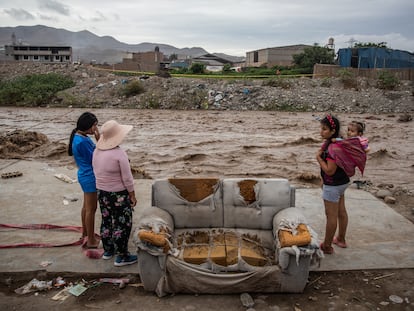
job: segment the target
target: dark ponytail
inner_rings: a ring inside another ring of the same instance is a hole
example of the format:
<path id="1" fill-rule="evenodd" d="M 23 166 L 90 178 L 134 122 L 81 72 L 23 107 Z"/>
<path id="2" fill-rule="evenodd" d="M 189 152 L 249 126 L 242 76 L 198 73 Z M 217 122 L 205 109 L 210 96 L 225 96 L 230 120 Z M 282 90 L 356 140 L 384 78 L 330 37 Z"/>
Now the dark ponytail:
<path id="1" fill-rule="evenodd" d="M 73 129 L 71 134 L 70 136 L 68 148 L 68 154 L 69 156 L 73 156 L 72 147 L 72 145 L 75 133 L 76 133 L 77 129 L 75 129 L 77 128 Z"/>

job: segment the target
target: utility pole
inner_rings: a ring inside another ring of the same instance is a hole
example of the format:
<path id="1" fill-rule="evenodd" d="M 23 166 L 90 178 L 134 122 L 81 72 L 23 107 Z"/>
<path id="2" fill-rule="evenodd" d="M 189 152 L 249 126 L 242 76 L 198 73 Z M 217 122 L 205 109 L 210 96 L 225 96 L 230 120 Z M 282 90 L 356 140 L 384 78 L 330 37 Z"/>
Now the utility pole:
<path id="1" fill-rule="evenodd" d="M 352 37 L 347 41 L 344 43 L 348 43 L 350 48 L 354 47 L 354 44 L 359 41 L 357 40 Z"/>

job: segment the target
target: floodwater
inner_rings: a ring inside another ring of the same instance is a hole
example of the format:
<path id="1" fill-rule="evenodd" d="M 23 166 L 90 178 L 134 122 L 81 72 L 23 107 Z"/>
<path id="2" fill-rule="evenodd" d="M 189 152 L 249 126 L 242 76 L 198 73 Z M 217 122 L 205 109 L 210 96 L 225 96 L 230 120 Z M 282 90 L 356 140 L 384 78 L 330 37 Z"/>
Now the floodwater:
<path id="1" fill-rule="evenodd" d="M 212 111 L 196 110 L 188 111 L 166 110 L 103 109 L 39 108 L 20 108 L 0 107 L 0 135 L 17 129 L 34 131 L 47 135 L 50 143 L 28 154 L 31 158 L 40 158 L 56 165 L 73 165 L 73 159 L 62 152 L 79 115 L 85 111 L 90 111 L 96 114 L 100 125 L 111 118 L 121 123 L 134 125 L 133 129 L 128 135 L 121 147 L 127 150 L 132 167 L 141 172 L 145 178 L 194 177 L 260 177 L 287 178 L 294 184 L 302 186 L 316 186 L 319 173 L 319 167 L 315 159 L 316 153 L 322 142 L 319 133 L 319 124 L 312 113 L 299 113 L 256 111 Z M 347 123 L 353 120 L 366 122 L 366 135 L 370 141 L 370 151 L 365 172 L 363 178 L 358 172 L 355 178 L 366 180 L 376 185 L 386 183 L 414 191 L 414 128 L 412 122 L 398 122 L 398 115 L 344 114 L 337 115 L 342 123 L 342 128 L 346 129 Z M 60 151 L 56 152 L 57 145 Z"/>

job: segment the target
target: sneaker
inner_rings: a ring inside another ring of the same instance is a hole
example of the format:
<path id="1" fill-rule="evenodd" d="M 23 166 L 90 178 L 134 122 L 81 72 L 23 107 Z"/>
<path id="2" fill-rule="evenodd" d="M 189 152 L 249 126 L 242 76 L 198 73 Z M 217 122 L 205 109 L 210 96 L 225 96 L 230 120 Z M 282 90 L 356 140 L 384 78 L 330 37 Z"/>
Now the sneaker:
<path id="1" fill-rule="evenodd" d="M 108 260 L 112 258 L 114 254 L 113 251 L 105 251 L 102 257 L 104 260 Z"/>
<path id="2" fill-rule="evenodd" d="M 136 255 L 131 255 L 129 254 L 124 256 L 118 255 L 117 254 L 115 261 L 114 260 L 114 265 L 118 267 L 132 264 L 136 263 L 138 258 L 137 257 Z"/>

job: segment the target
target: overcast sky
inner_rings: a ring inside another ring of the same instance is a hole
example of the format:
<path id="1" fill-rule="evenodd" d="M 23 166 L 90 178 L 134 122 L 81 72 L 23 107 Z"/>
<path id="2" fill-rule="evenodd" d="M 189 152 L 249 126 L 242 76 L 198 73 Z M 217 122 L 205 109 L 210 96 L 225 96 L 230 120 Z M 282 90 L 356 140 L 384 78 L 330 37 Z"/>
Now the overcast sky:
<path id="1" fill-rule="evenodd" d="M 43 25 L 74 31 L 87 30 L 99 36 L 109 35 L 122 42 L 132 44 L 147 42 L 169 44 L 178 48 L 191 47 L 202 47 L 211 53 L 220 52 L 232 55 L 245 56 L 245 52 L 263 48 L 299 44 L 318 44 L 324 47 L 330 37 L 334 38 L 335 49 L 347 47 L 353 39 L 359 42 L 387 42 L 388 47 L 414 52 L 414 0 L 290 0 L 286 1 L 274 0 L 207 0 L 203 1 L 191 0 L 110 0 L 0 0 L 0 27 Z"/>

